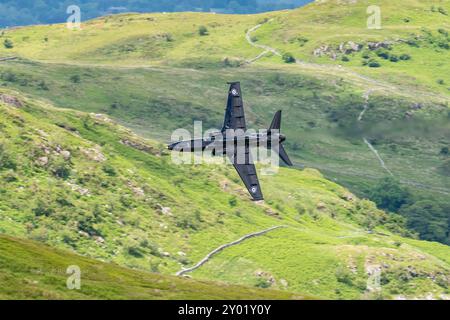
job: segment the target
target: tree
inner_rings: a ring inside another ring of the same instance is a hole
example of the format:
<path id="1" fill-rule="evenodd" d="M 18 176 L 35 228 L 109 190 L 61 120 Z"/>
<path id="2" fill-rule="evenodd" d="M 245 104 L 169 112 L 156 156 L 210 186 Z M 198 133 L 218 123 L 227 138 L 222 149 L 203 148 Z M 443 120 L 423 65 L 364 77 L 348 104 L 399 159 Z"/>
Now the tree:
<path id="1" fill-rule="evenodd" d="M 401 186 L 401 184 L 395 179 L 391 177 L 387 177 L 380 180 L 369 193 L 369 198 L 376 203 L 379 208 L 387 210 L 391 212 L 397 212 L 402 206 L 410 201 L 411 195 L 407 189 Z"/>
<path id="2" fill-rule="evenodd" d="M 204 36 L 208 35 L 208 29 L 206 27 L 202 25 L 202 26 L 199 27 L 198 32 L 200 36 Z"/>
<path id="3" fill-rule="evenodd" d="M 408 227 L 416 231 L 420 234 L 420 238 L 425 240 L 436 241 L 449 244 L 450 242 L 449 234 L 450 206 L 439 202 L 440 201 L 421 200 L 409 206 L 406 206 L 402 208 L 400 213 L 407 218 L 407 223 Z"/>
<path id="4" fill-rule="evenodd" d="M 81 81 L 81 77 L 78 75 L 73 75 L 70 77 L 70 81 L 74 83 L 80 83 Z"/>
<path id="5" fill-rule="evenodd" d="M 293 63 L 297 60 L 295 58 L 291 53 L 287 52 L 283 54 L 282 58 L 285 63 Z"/>
<path id="6" fill-rule="evenodd" d="M 4 47 L 8 49 L 10 49 L 14 47 L 14 45 L 12 41 L 13 40 L 7 39 L 5 39 L 4 42 Z"/>

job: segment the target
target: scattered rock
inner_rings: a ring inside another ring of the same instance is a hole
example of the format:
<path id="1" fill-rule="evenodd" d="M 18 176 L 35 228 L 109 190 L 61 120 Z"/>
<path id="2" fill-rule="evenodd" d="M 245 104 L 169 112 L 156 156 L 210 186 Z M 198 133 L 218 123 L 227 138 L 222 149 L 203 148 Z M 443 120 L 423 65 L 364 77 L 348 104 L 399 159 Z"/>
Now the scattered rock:
<path id="1" fill-rule="evenodd" d="M 104 244 L 105 242 L 104 238 L 100 236 L 95 236 L 94 238 L 96 242 L 100 244 Z"/>
<path id="2" fill-rule="evenodd" d="M 162 205 L 158 204 L 157 205 L 158 209 L 161 214 L 169 216 L 172 216 L 171 209 L 170 207 L 163 207 Z"/>
<path id="3" fill-rule="evenodd" d="M 318 210 L 322 210 L 326 209 L 326 204 L 322 202 L 319 202 L 316 207 Z"/>
<path id="4" fill-rule="evenodd" d="M 9 95 L 5 94 L 1 94 L 0 97 L 0 101 L 4 102 L 6 104 L 19 108 L 23 107 L 23 103 L 16 97 Z"/>
<path id="5" fill-rule="evenodd" d="M 148 153 L 152 153 L 153 149 L 153 148 L 141 142 L 127 139 L 123 139 L 119 142 L 125 145 L 129 146 L 140 151 L 141 151 Z"/>
<path id="6" fill-rule="evenodd" d="M 281 285 L 285 288 L 289 287 L 288 286 L 288 282 L 284 279 L 281 279 L 279 280 L 280 284 Z"/>
<path id="7" fill-rule="evenodd" d="M 90 194 L 90 193 L 89 189 L 85 188 L 82 187 L 73 183 L 67 182 L 65 183 L 69 186 L 70 186 L 72 191 L 79 192 L 80 195 L 85 196 L 89 196 Z"/>
<path id="8" fill-rule="evenodd" d="M 347 201 L 351 201 L 355 200 L 355 196 L 354 195 L 350 193 L 347 193 L 343 195 L 342 198 L 343 199 Z"/>
<path id="9" fill-rule="evenodd" d="M 186 256 L 186 253 L 185 253 L 181 251 L 180 250 L 177 254 L 180 256 Z"/>
<path id="10" fill-rule="evenodd" d="M 169 252 L 161 252 L 161 255 L 164 257 L 170 257 L 171 256 Z"/>
<path id="11" fill-rule="evenodd" d="M 49 160 L 47 156 L 42 157 L 38 158 L 36 162 L 37 162 L 38 165 L 42 166 L 46 166 L 48 164 Z"/>
<path id="12" fill-rule="evenodd" d="M 71 156 L 71 153 L 70 152 L 66 150 L 62 150 L 60 153 L 61 155 L 64 159 L 65 160 L 67 161 L 70 160 Z"/>
<path id="13" fill-rule="evenodd" d="M 81 236 L 89 238 L 90 237 L 88 233 L 84 231 L 79 230 L 81 231 L 78 232 Z"/>
<path id="14" fill-rule="evenodd" d="M 420 103 L 415 103 L 411 105 L 411 109 L 414 110 L 418 110 L 423 108 L 423 105 Z"/>
<path id="15" fill-rule="evenodd" d="M 106 157 L 101 153 L 100 148 L 100 147 L 96 146 L 98 147 L 86 149 L 82 148 L 81 151 L 88 159 L 98 162 L 102 162 L 106 161 Z"/>

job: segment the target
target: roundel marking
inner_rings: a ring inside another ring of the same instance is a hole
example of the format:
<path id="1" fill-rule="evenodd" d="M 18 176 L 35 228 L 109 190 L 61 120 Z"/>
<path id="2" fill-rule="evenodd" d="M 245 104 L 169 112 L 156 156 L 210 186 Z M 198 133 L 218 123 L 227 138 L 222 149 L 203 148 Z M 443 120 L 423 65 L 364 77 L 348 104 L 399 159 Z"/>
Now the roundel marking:
<path id="1" fill-rule="evenodd" d="M 236 96 L 237 94 L 238 96 L 238 92 L 237 89 L 233 88 L 231 91 L 232 94 Z"/>
<path id="2" fill-rule="evenodd" d="M 256 193 L 258 189 L 256 186 L 252 186 L 254 187 L 251 187 L 251 191 L 252 193 Z"/>

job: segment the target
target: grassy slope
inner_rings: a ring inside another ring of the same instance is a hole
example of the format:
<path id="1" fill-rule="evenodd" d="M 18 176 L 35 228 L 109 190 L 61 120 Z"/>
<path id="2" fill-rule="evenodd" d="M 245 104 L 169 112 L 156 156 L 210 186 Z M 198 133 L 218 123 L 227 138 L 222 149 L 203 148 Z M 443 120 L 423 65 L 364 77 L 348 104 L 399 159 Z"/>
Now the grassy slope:
<path id="1" fill-rule="evenodd" d="M 171 299 L 249 299 L 249 297 L 256 299 L 280 299 L 303 298 L 286 292 L 256 289 L 219 283 L 181 279 L 176 277 L 149 273 L 136 270 L 127 269 L 114 264 L 108 264 L 73 254 L 66 251 L 53 249 L 47 246 L 27 240 L 18 239 L 0 235 L 0 253 L 2 258 L 0 262 L 0 278 L 1 282 L 0 295 L 0 300 L 7 299 Z M 66 271 L 68 267 L 77 265 L 81 271 L 81 290 L 69 290 L 66 286 L 67 276 Z"/>
<path id="2" fill-rule="evenodd" d="M 156 143 L 143 140 L 105 118 L 73 111 L 57 109 L 13 92 L 6 92 L 21 100 L 22 108 L 0 104 L 2 116 L 0 122 L 3 168 L 0 172 L 2 183 L 0 195 L 0 232 L 38 240 L 59 248 L 74 250 L 81 254 L 135 268 L 171 274 L 198 261 L 215 248 L 249 233 L 280 224 L 288 227 L 226 250 L 193 274 L 195 278 L 222 280 L 253 286 L 264 286 L 328 298 L 350 298 L 375 297 L 378 293 L 366 292 L 367 271 L 380 264 L 383 269 L 383 297 L 389 298 L 400 294 L 410 297 L 422 297 L 428 293 L 439 299 L 447 291 L 449 271 L 449 247 L 394 236 L 388 230 L 398 229 L 393 219 L 375 208 L 371 202 L 350 197 L 345 189 L 325 179 L 314 170 L 281 169 L 277 176 L 261 176 L 267 203 L 257 204 L 250 201 L 233 169 L 225 166 L 174 166 Z M 63 150 L 71 153 L 71 160 L 63 160 Z M 39 157 L 48 157 L 48 165 L 39 164 Z M 367 228 L 377 232 L 368 234 Z"/>
<path id="3" fill-rule="evenodd" d="M 63 25 L 28 27 L 7 31 L 3 38 L 11 38 L 16 46 L 12 49 L 0 48 L 0 54 L 16 54 L 29 59 L 53 62 L 63 62 L 120 65 L 129 65 L 215 66 L 226 57 L 243 61 L 257 56 L 261 50 L 248 45 L 244 37 L 245 31 L 261 22 L 272 20 L 254 33 L 254 39 L 259 43 L 266 44 L 285 52 L 292 52 L 296 57 L 313 63 L 342 64 L 323 57 L 315 58 L 311 53 L 321 45 L 335 45 L 348 41 L 361 42 L 406 39 L 412 35 L 421 35 L 424 27 L 435 34 L 441 28 L 449 30 L 448 16 L 436 10 L 440 7 L 450 13 L 450 6 L 447 2 L 438 0 L 427 1 L 407 0 L 393 2 L 384 0 L 350 2 L 336 1 L 315 2 L 299 9 L 255 15 L 222 15 L 198 13 L 154 14 L 134 15 L 130 14 L 101 18 L 84 23 L 81 31 L 70 31 Z M 449 76 L 444 67 L 444 60 L 448 51 L 426 43 L 415 49 L 400 43 L 394 46 L 394 54 L 409 53 L 414 57 L 409 61 L 396 63 L 383 62 L 383 67 L 377 70 L 361 66 L 361 53 L 355 54 L 346 65 L 352 69 L 379 79 L 399 84 L 405 84 L 416 89 L 425 88 L 448 94 Z M 369 30 L 366 26 L 367 17 L 366 10 L 369 5 L 379 5 L 382 13 L 382 30 Z M 261 60 L 263 66 L 283 63 L 279 57 Z M 209 27 L 209 36 L 199 36 L 197 30 L 201 24 Z M 297 40 L 303 36 L 309 40 L 302 47 Z M 445 80 L 446 85 L 436 84 L 437 79 Z"/>
<path id="4" fill-rule="evenodd" d="M 413 104 L 422 103 L 425 108 L 411 111 L 415 117 L 432 117 L 439 119 L 447 116 L 448 94 L 446 83 L 450 81 L 445 63 L 446 51 L 424 42 L 418 49 L 402 44 L 394 45 L 394 53 L 410 53 L 414 59 L 397 63 L 383 61 L 380 69 L 359 66 L 362 53 L 354 54 L 346 69 L 327 68 L 331 64 L 344 64 L 324 57 L 314 58 L 311 51 L 323 44 L 335 45 L 350 40 L 358 42 L 377 41 L 409 37 L 410 33 L 420 33 L 424 25 L 435 34 L 439 28 L 448 28 L 447 16 L 431 10 L 432 5 L 450 10 L 446 2 L 405 0 L 400 2 L 379 1 L 382 11 L 383 30 L 369 30 L 365 28 L 367 0 L 338 5 L 333 1 L 314 3 L 296 10 L 256 15 L 170 14 L 122 15 L 87 21 L 81 31 L 69 31 L 62 25 L 28 27 L 7 31 L 3 37 L 12 39 L 16 46 L 12 49 L 0 48 L 0 55 L 18 55 L 25 58 L 47 62 L 69 63 L 73 66 L 4 62 L 0 69 L 18 73 L 30 83 L 4 81 L 4 84 L 38 96 L 44 95 L 59 106 L 69 106 L 85 111 L 106 113 L 142 134 L 167 141 L 172 129 L 190 125 L 193 120 L 204 120 L 206 125 L 216 127 L 220 124 L 223 108 L 223 82 L 238 78 L 243 81 L 250 120 L 259 127 L 266 127 L 276 107 L 289 112 L 289 120 L 285 119 L 283 128 L 289 136 L 290 152 L 299 163 L 318 168 L 330 177 L 356 190 L 363 190 L 373 181 L 386 173 L 358 135 L 337 135 L 334 129 L 336 124 L 329 121 L 330 114 L 337 110 L 340 117 L 355 120 L 362 109 L 364 91 L 375 89 L 370 97 L 370 108 L 364 117 L 364 124 L 383 122 L 372 136 L 379 136 L 387 128 L 398 127 L 391 119 L 403 120 Z M 448 145 L 448 127 L 426 138 L 418 131 L 396 133 L 389 129 L 387 137 L 379 139 L 377 148 L 392 172 L 402 181 L 424 192 L 449 193 L 450 180 L 437 169 L 446 160 L 439 156 L 439 150 Z M 289 51 L 299 58 L 312 63 L 307 65 L 285 65 L 279 57 L 265 57 L 252 66 L 223 69 L 225 57 L 242 62 L 259 54 L 261 50 L 248 45 L 244 36 L 248 28 L 268 19 L 273 18 L 254 33 L 256 42 L 270 45 L 282 52 Z M 355 76 L 353 70 L 384 82 L 378 86 Z M 36 89 L 41 79 L 47 82 L 51 92 Z M 200 25 L 208 26 L 209 36 L 200 36 L 197 32 Z M 81 75 L 81 83 L 75 86 L 68 79 L 75 74 Z M 309 40 L 302 48 L 294 39 L 305 36 Z M 106 69 L 98 68 L 99 63 L 114 66 Z M 152 69 L 138 68 L 145 66 L 166 66 Z M 444 85 L 437 85 L 436 79 L 444 79 Z M 119 68 L 134 65 L 137 69 Z M 202 68 L 193 71 L 187 67 Z M 347 127 L 356 125 L 347 121 Z M 193 100 L 192 92 L 198 93 Z"/>
<path id="5" fill-rule="evenodd" d="M 337 131 L 338 126 L 355 127 L 357 118 L 364 105 L 363 94 L 364 88 L 353 87 L 346 83 L 333 78 L 321 79 L 286 68 L 268 69 L 257 67 L 248 67 L 241 69 L 199 70 L 160 68 L 149 69 L 135 68 L 100 68 L 64 65 L 45 65 L 38 63 L 26 61 L 3 63 L 0 67 L 3 74 L 14 73 L 16 78 L 2 83 L 34 96 L 44 96 L 57 105 L 91 112 L 107 114 L 143 135 L 168 142 L 172 131 L 179 127 L 192 128 L 193 120 L 203 120 L 203 128 L 219 128 L 222 121 L 225 101 L 226 81 L 241 79 L 245 93 L 247 117 L 253 128 L 266 128 L 277 108 L 282 108 L 286 116 L 283 120 L 283 130 L 287 135 L 289 152 L 298 164 L 320 169 L 328 176 L 356 190 L 362 190 L 376 179 L 386 174 L 377 160 L 364 143 L 359 133 L 342 134 Z M 369 110 L 365 114 L 363 124 L 379 123 L 380 127 L 367 134 L 369 138 L 384 135 L 377 147 L 387 165 L 397 177 L 409 184 L 421 184 L 433 192 L 450 188 L 450 180 L 437 170 L 444 160 L 439 154 L 440 149 L 448 145 L 448 126 L 427 135 L 422 131 L 402 129 L 406 112 L 410 112 L 413 104 L 421 102 L 424 107 L 420 110 L 413 110 L 414 117 L 438 119 L 447 116 L 446 107 L 438 102 L 423 100 L 414 96 L 406 97 L 391 95 L 387 98 L 381 92 L 374 92 L 370 98 Z M 80 83 L 72 83 L 69 78 L 74 75 L 80 75 Z M 42 90 L 38 85 L 44 80 L 49 90 Z M 192 92 L 199 93 L 193 99 Z M 333 121 L 334 116 L 339 118 L 338 122 Z"/>

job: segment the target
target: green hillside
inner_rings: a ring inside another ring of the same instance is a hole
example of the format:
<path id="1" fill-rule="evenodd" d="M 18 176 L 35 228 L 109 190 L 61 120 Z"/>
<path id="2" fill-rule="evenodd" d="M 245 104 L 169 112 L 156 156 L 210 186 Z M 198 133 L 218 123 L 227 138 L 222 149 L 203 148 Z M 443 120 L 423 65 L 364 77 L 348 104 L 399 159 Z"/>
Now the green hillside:
<path id="1" fill-rule="evenodd" d="M 214 249 L 249 234 L 275 227 L 279 228 L 246 240 L 215 255 L 206 263 L 188 275 L 195 279 L 223 281 L 227 283 L 282 290 L 296 294 L 339 299 L 380 298 L 447 298 L 450 272 L 449 246 L 410 239 L 402 218 L 379 210 L 371 202 L 357 198 L 344 188 L 323 178 L 316 170 L 281 169 L 277 176 L 260 176 L 267 199 L 265 203 L 255 203 L 250 200 L 232 167 L 220 165 L 174 166 L 162 145 L 139 137 L 102 115 L 56 108 L 38 100 L 27 98 L 17 92 L 1 90 L 0 148 L 0 233 L 40 241 L 61 249 L 68 249 L 89 257 L 133 268 L 165 274 L 174 274 L 197 263 Z M 377 269 L 381 272 L 380 281 L 381 291 L 368 286 Z"/>
<path id="2" fill-rule="evenodd" d="M 117 265 L 104 263 L 76 255 L 67 251 L 57 250 L 32 241 L 18 239 L 0 235 L 0 278 L 1 282 L 0 293 L 0 300 L 11 299 L 146 299 L 247 299 L 301 299 L 301 295 L 293 295 L 289 293 L 277 291 L 256 289 L 211 282 L 182 279 L 175 277 L 148 273 L 124 268 Z M 81 278 L 80 289 L 68 290 L 66 284 L 68 276 L 65 269 L 75 265 L 81 269 Z"/>

